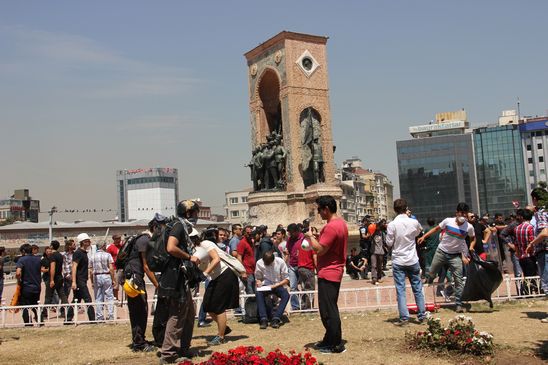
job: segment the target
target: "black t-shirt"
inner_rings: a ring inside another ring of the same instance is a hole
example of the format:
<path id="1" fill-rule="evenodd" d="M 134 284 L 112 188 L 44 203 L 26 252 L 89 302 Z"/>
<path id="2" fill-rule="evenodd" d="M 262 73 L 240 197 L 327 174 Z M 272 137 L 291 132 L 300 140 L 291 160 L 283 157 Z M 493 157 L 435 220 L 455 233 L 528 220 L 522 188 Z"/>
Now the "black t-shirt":
<path id="1" fill-rule="evenodd" d="M 86 251 L 79 247 L 73 254 L 73 262 L 77 262 L 77 267 L 76 278 L 77 286 L 86 286 L 88 278 L 88 265 L 89 261 L 88 256 Z"/>
<path id="2" fill-rule="evenodd" d="M 48 271 L 42 273 L 42 279 L 49 284 L 50 276 L 49 270 L 50 264 L 50 260 L 48 257 L 44 256 L 42 256 L 40 260 L 40 263 L 41 267 L 46 268 Z"/>
<path id="3" fill-rule="evenodd" d="M 184 251 L 188 253 L 189 252 L 188 247 L 188 241 L 187 243 L 188 235 L 182 222 L 178 221 L 174 225 L 170 231 L 169 237 L 170 236 L 177 238 L 178 242 L 178 247 L 182 249 Z"/>
<path id="4" fill-rule="evenodd" d="M 57 279 L 61 277 L 62 277 L 63 262 L 63 258 L 62 254 L 56 251 L 52 255 L 49 259 L 51 264 L 51 262 L 55 262 L 55 269 L 54 278 Z"/>
<path id="5" fill-rule="evenodd" d="M 346 268 L 348 269 L 352 269 L 351 263 L 352 261 L 353 256 L 352 255 L 348 255 L 346 258 Z"/>
<path id="6" fill-rule="evenodd" d="M 41 289 L 41 270 L 40 272 L 41 265 L 41 260 L 39 256 L 30 255 L 26 255 L 19 258 L 16 265 L 17 268 L 21 268 L 22 272 L 22 291 L 26 293 L 40 293 Z"/>
<path id="7" fill-rule="evenodd" d="M 483 239 L 485 228 L 486 230 L 487 226 L 478 222 L 474 224 L 475 240 L 476 238 L 476 240 L 474 248 L 475 251 L 478 255 L 484 253 Z M 467 242 L 469 243 L 469 237 Z"/>
<path id="8" fill-rule="evenodd" d="M 363 262 L 361 254 L 356 254 L 355 256 L 351 256 L 351 259 L 355 266 L 359 267 L 363 266 L 364 262 Z"/>
<path id="9" fill-rule="evenodd" d="M 142 262 L 140 257 L 140 253 L 145 253 L 147 249 L 150 239 L 148 235 L 144 234 L 137 239 L 129 256 L 128 265 L 125 267 L 130 269 L 134 276 L 134 280 L 139 287 L 144 287 L 144 270 Z"/>

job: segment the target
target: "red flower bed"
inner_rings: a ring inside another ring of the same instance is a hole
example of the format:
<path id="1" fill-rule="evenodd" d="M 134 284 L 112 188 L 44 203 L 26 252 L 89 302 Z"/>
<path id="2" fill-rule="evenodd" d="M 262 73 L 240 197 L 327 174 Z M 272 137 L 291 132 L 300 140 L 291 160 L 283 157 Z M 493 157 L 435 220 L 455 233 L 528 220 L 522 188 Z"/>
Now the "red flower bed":
<path id="1" fill-rule="evenodd" d="M 308 350 L 303 353 L 297 353 L 292 350 L 288 354 L 284 354 L 281 350 L 277 349 L 266 354 L 263 348 L 259 346 L 240 346 L 230 350 L 226 353 L 222 352 L 214 352 L 208 360 L 195 364 L 190 361 L 185 361 L 179 364 L 180 365 L 240 365 L 268 365 L 272 364 L 283 365 L 318 365 L 317 361 Z"/>

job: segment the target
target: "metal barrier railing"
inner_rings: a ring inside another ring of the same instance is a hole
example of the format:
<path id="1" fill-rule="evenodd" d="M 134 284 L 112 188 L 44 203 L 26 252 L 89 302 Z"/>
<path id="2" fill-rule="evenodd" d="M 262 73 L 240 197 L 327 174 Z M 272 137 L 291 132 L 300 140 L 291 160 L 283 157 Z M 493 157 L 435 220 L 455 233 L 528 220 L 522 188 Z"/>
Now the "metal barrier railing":
<path id="1" fill-rule="evenodd" d="M 123 323 L 130 322 L 126 302 L 104 302 L 57 304 L 44 304 L 17 306 L 0 305 L 0 328 L 32 326 L 57 326 L 65 324 L 73 325 L 95 323 Z M 339 311 L 369 310 L 397 308 L 396 290 L 394 285 L 340 289 L 339 300 Z M 540 297 L 546 297 L 540 292 L 541 282 L 539 276 L 516 278 L 505 275 L 502 283 L 492 295 L 492 301 L 501 301 Z M 288 314 L 317 312 L 318 308 L 317 297 L 317 290 L 312 291 L 304 291 L 290 292 L 290 295 L 296 295 L 299 299 L 299 309 L 292 309 L 290 304 L 285 309 Z M 89 307 L 95 310 L 102 305 L 105 318 L 111 305 L 113 306 L 113 319 L 89 320 L 87 313 Z M 437 302 L 434 284 L 432 288 L 422 287 L 426 302 Z M 240 308 L 245 308 L 245 300 L 255 294 L 240 294 Z M 413 295 L 408 284 L 407 286 L 407 297 L 408 303 L 414 303 Z M 193 298 L 196 308 L 199 309 L 204 297 L 198 296 Z M 27 324 L 23 322 L 22 313 L 26 310 L 32 322 Z M 243 311 L 229 311 L 230 316 L 243 316 Z M 72 321 L 66 321 L 70 309 L 74 315 Z M 156 298 L 147 301 L 151 307 L 155 307 Z M 153 318 L 151 313 L 149 321 Z M 438 303 L 444 305 L 449 303 Z"/>

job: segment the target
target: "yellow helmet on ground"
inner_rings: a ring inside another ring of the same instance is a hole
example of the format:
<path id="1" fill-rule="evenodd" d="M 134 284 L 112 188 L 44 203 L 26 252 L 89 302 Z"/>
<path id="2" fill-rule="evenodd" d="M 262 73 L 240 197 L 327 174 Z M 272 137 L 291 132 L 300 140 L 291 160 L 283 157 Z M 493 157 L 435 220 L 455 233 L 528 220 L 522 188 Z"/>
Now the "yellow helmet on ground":
<path id="1" fill-rule="evenodd" d="M 145 290 L 139 290 L 137 286 L 134 284 L 132 279 L 128 280 L 125 280 L 123 287 L 124 290 L 128 297 L 134 298 L 138 296 L 138 295 L 145 294 Z"/>

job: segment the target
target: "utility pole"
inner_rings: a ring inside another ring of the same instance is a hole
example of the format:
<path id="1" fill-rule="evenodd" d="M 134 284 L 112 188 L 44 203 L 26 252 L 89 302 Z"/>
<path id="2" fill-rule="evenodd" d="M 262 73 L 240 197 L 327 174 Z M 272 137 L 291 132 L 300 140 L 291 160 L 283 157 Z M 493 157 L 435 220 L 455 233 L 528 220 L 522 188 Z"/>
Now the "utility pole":
<path id="1" fill-rule="evenodd" d="M 49 215 L 49 242 L 50 244 L 53 238 L 52 232 L 53 226 L 53 214 L 57 212 L 57 208 L 54 206 L 53 206 L 48 213 Z"/>

